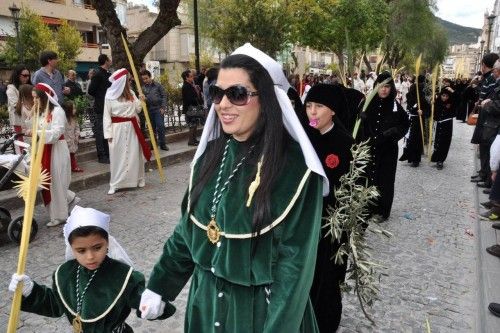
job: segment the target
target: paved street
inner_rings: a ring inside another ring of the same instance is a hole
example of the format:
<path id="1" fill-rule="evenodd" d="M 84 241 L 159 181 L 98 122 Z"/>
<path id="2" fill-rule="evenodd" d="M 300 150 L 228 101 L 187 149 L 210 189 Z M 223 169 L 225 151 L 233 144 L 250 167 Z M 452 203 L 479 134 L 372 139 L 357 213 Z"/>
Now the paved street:
<path id="1" fill-rule="evenodd" d="M 399 162 L 396 189 L 396 196 L 391 217 L 383 226 L 395 235 L 389 240 L 370 234 L 368 239 L 373 247 L 374 259 L 388 267 L 380 283 L 380 300 L 369 310 L 378 325 L 373 326 L 363 317 L 355 297 L 346 295 L 340 332 L 424 332 L 427 319 L 433 332 L 477 332 L 481 284 L 478 280 L 476 261 L 478 257 L 478 237 L 479 223 L 487 225 L 491 222 L 476 222 L 476 208 L 477 192 L 468 180 L 474 169 L 473 148 L 469 143 L 473 128 L 455 121 L 455 131 L 449 157 L 443 170 L 439 171 L 424 161 L 419 168 L 412 168 L 406 163 Z M 163 246 L 165 239 L 170 235 L 179 216 L 181 199 L 187 184 L 189 163 L 175 165 L 167 169 L 167 184 L 158 184 L 157 172 L 149 173 L 145 189 L 121 192 L 108 197 L 106 185 L 79 192 L 83 204 L 112 214 L 111 232 L 127 250 L 137 269 L 148 275 Z M 31 244 L 26 272 L 40 283 L 50 284 L 52 271 L 64 260 L 64 243 L 60 227 L 48 229 L 43 224 L 49 218 L 42 208 L 38 207 L 36 213 L 40 228 L 37 239 Z M 4 332 L 10 310 L 11 300 L 6 288 L 17 263 L 18 248 L 3 235 L 0 235 L 0 331 Z M 179 308 L 175 316 L 162 322 L 147 322 L 131 317 L 128 322 L 138 332 L 182 332 L 186 294 L 186 288 L 174 304 Z M 65 332 L 70 330 L 66 318 L 55 319 L 22 313 L 20 332 Z M 23 213 L 15 211 L 13 217 Z M 500 301 L 499 292 L 495 298 Z"/>

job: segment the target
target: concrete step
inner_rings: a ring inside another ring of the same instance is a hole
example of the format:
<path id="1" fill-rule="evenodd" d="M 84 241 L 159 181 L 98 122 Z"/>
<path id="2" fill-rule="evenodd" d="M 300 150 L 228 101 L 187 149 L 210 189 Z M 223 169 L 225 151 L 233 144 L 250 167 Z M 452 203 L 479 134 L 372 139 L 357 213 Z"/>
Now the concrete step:
<path id="1" fill-rule="evenodd" d="M 77 192 L 83 189 L 91 188 L 101 184 L 109 182 L 110 172 L 109 164 L 104 164 L 98 163 L 96 159 L 84 161 L 79 161 L 79 166 L 85 171 L 81 173 L 72 173 L 72 180 L 70 185 L 70 189 Z M 174 164 L 191 160 L 195 152 L 197 147 L 187 145 L 187 140 L 178 141 L 179 138 L 183 138 L 182 134 L 168 138 L 168 142 L 169 151 L 159 150 L 161 163 L 164 169 L 164 174 L 168 179 L 168 166 Z M 17 197 L 15 191 L 11 189 L 12 190 L 0 191 L 0 206 L 9 209 L 20 208 L 24 203 L 22 199 Z M 153 155 L 152 160 L 146 164 L 146 170 L 157 168 L 157 164 Z"/>

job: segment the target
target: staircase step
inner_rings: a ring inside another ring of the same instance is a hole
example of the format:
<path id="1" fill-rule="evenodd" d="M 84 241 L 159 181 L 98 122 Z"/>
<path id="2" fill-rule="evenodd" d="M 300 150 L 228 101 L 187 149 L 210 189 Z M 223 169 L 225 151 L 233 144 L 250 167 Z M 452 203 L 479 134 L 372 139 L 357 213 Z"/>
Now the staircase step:
<path id="1" fill-rule="evenodd" d="M 97 162 L 97 160 L 89 160 L 87 161 L 79 161 L 79 166 L 85 171 L 81 173 L 72 173 L 72 178 L 70 186 L 70 190 L 77 192 L 81 190 L 94 187 L 101 184 L 109 182 L 110 172 L 109 164 L 102 164 Z M 164 171 L 166 177 L 168 177 L 168 166 L 171 165 L 191 160 L 195 152 L 197 147 L 187 145 L 186 141 L 175 141 L 168 144 L 169 151 L 159 150 L 160 158 L 163 168 L 167 167 Z M 16 196 L 15 190 L 11 189 L 12 190 L 0 191 L 0 206 L 7 209 L 12 209 L 21 207 L 24 203 L 22 199 Z M 146 170 L 158 167 L 153 155 L 152 160 L 146 164 Z"/>

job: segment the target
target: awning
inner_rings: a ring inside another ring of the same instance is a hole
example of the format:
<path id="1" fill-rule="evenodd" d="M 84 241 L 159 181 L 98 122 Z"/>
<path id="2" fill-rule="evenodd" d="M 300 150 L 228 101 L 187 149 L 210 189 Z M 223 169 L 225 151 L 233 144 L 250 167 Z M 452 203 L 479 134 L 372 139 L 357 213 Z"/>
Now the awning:
<path id="1" fill-rule="evenodd" d="M 77 61 L 75 70 L 82 79 L 86 80 L 87 78 L 88 71 L 92 68 L 96 68 L 99 66 L 97 62 L 78 62 Z"/>
<path id="2" fill-rule="evenodd" d="M 48 17 L 42 16 L 42 19 L 45 24 L 50 25 L 60 25 L 62 24 L 62 20 L 58 18 Z"/>

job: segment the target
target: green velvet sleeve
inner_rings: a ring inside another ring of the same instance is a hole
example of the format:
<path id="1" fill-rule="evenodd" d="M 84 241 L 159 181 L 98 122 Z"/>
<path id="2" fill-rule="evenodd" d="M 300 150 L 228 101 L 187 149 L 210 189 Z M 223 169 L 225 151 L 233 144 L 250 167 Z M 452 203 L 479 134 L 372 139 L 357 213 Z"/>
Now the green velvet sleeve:
<path id="1" fill-rule="evenodd" d="M 182 216 L 180 221 L 176 227 L 173 233 L 164 245 L 163 252 L 160 258 L 155 265 L 147 285 L 148 289 L 162 296 L 163 300 L 173 301 L 181 291 L 191 276 L 195 267 L 192 257 L 191 252 L 186 242 L 188 230 L 188 215 L 186 211 L 186 204 L 187 193 L 182 206 Z"/>
<path id="2" fill-rule="evenodd" d="M 309 297 L 310 288 L 312 284 L 320 232 L 322 205 L 322 185 L 321 178 L 316 174 L 312 173 L 296 203 L 284 222 L 284 227 L 281 241 L 278 247 L 278 258 L 273 270 L 274 281 L 271 287 L 270 301 L 267 311 L 266 321 L 263 332 L 269 333 L 282 332 L 299 332 L 303 316 Z"/>
<path id="3" fill-rule="evenodd" d="M 64 309 L 56 292 L 49 288 L 45 286 L 38 285 L 35 281 L 33 289 L 31 293 L 28 297 L 23 297 L 21 306 L 21 310 L 27 312 L 33 313 L 44 316 L 49 317 L 61 317 L 64 313 Z"/>

